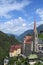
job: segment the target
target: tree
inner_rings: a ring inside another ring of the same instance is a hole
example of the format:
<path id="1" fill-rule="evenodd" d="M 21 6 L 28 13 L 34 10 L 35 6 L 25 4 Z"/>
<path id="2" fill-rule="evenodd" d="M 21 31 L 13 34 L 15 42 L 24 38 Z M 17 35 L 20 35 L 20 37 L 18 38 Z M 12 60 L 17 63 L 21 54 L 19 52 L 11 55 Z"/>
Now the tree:
<path id="1" fill-rule="evenodd" d="M 2 65 L 5 55 L 5 54 L 2 48 L 0 46 L 0 62 Z"/>
<path id="2" fill-rule="evenodd" d="M 41 62 L 37 62 L 37 63 L 34 64 L 36 65 L 43 65 Z"/>

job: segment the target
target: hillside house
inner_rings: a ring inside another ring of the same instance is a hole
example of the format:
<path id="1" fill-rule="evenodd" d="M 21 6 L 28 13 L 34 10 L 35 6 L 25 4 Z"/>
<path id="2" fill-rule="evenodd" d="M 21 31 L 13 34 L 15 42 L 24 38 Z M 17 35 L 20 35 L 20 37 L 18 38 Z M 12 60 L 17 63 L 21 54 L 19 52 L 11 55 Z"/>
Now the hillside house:
<path id="1" fill-rule="evenodd" d="M 19 45 L 12 45 L 10 48 L 9 55 L 10 57 L 19 56 L 17 55 L 21 54 L 21 46 Z"/>

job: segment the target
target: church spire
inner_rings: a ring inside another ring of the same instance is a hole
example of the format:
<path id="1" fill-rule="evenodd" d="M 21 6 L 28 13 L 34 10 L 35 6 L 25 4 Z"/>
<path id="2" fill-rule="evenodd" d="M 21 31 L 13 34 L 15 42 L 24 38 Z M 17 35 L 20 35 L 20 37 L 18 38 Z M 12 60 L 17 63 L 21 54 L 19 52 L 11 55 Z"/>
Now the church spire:
<path id="1" fill-rule="evenodd" d="M 36 21 L 34 17 L 34 32 L 36 32 Z"/>
<path id="2" fill-rule="evenodd" d="M 34 17 L 34 34 L 33 38 L 34 36 L 33 43 L 33 50 L 34 52 L 38 52 L 38 34 L 36 26 L 36 21 Z"/>

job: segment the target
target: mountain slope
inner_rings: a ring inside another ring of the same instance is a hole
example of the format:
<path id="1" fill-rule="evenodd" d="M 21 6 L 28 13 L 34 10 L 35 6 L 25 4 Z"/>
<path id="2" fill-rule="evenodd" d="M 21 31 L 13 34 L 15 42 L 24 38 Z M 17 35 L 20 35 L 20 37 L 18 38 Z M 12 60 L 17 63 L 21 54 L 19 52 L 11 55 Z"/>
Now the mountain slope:
<path id="1" fill-rule="evenodd" d="M 18 41 L 19 40 L 23 41 L 23 38 L 27 35 L 32 35 L 33 34 L 33 30 L 28 30 L 26 31 L 18 37 Z"/>
<path id="2" fill-rule="evenodd" d="M 20 42 L 15 38 L 15 36 L 10 35 L 10 36 L 0 31 L 0 47 L 1 45 L 4 46 L 1 44 L 5 44 L 7 42 L 10 44 L 15 44 Z"/>
<path id="3" fill-rule="evenodd" d="M 23 38 L 27 35 L 32 35 L 33 34 L 33 30 L 31 29 L 32 30 L 28 30 L 26 31 L 17 38 L 22 41 L 23 41 Z M 40 33 L 41 30 L 43 30 L 43 24 L 42 24 L 38 27 L 37 28 L 38 33 Z"/>
<path id="4" fill-rule="evenodd" d="M 43 31 L 43 24 L 42 24 L 37 28 L 38 32 L 39 34 L 42 29 Z"/>
<path id="5" fill-rule="evenodd" d="M 1 63 L 3 59 L 7 54 L 7 57 L 9 53 L 9 49 L 12 44 L 19 44 L 19 41 L 14 37 L 16 36 L 8 35 L 0 31 L 0 61 Z"/>

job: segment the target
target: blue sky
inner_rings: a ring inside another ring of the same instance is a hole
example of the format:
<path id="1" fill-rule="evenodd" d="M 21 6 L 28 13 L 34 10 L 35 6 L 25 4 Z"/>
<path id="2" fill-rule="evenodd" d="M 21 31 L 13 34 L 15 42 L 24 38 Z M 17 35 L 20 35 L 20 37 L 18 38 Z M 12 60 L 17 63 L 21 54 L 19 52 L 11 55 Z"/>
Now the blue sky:
<path id="1" fill-rule="evenodd" d="M 43 0 L 0 0 L 0 31 L 4 31 L 3 32 L 12 34 L 19 35 L 23 33 L 25 31 L 31 29 L 33 29 L 34 24 L 33 26 L 34 22 L 34 16 L 38 27 L 40 24 L 43 24 Z"/>

